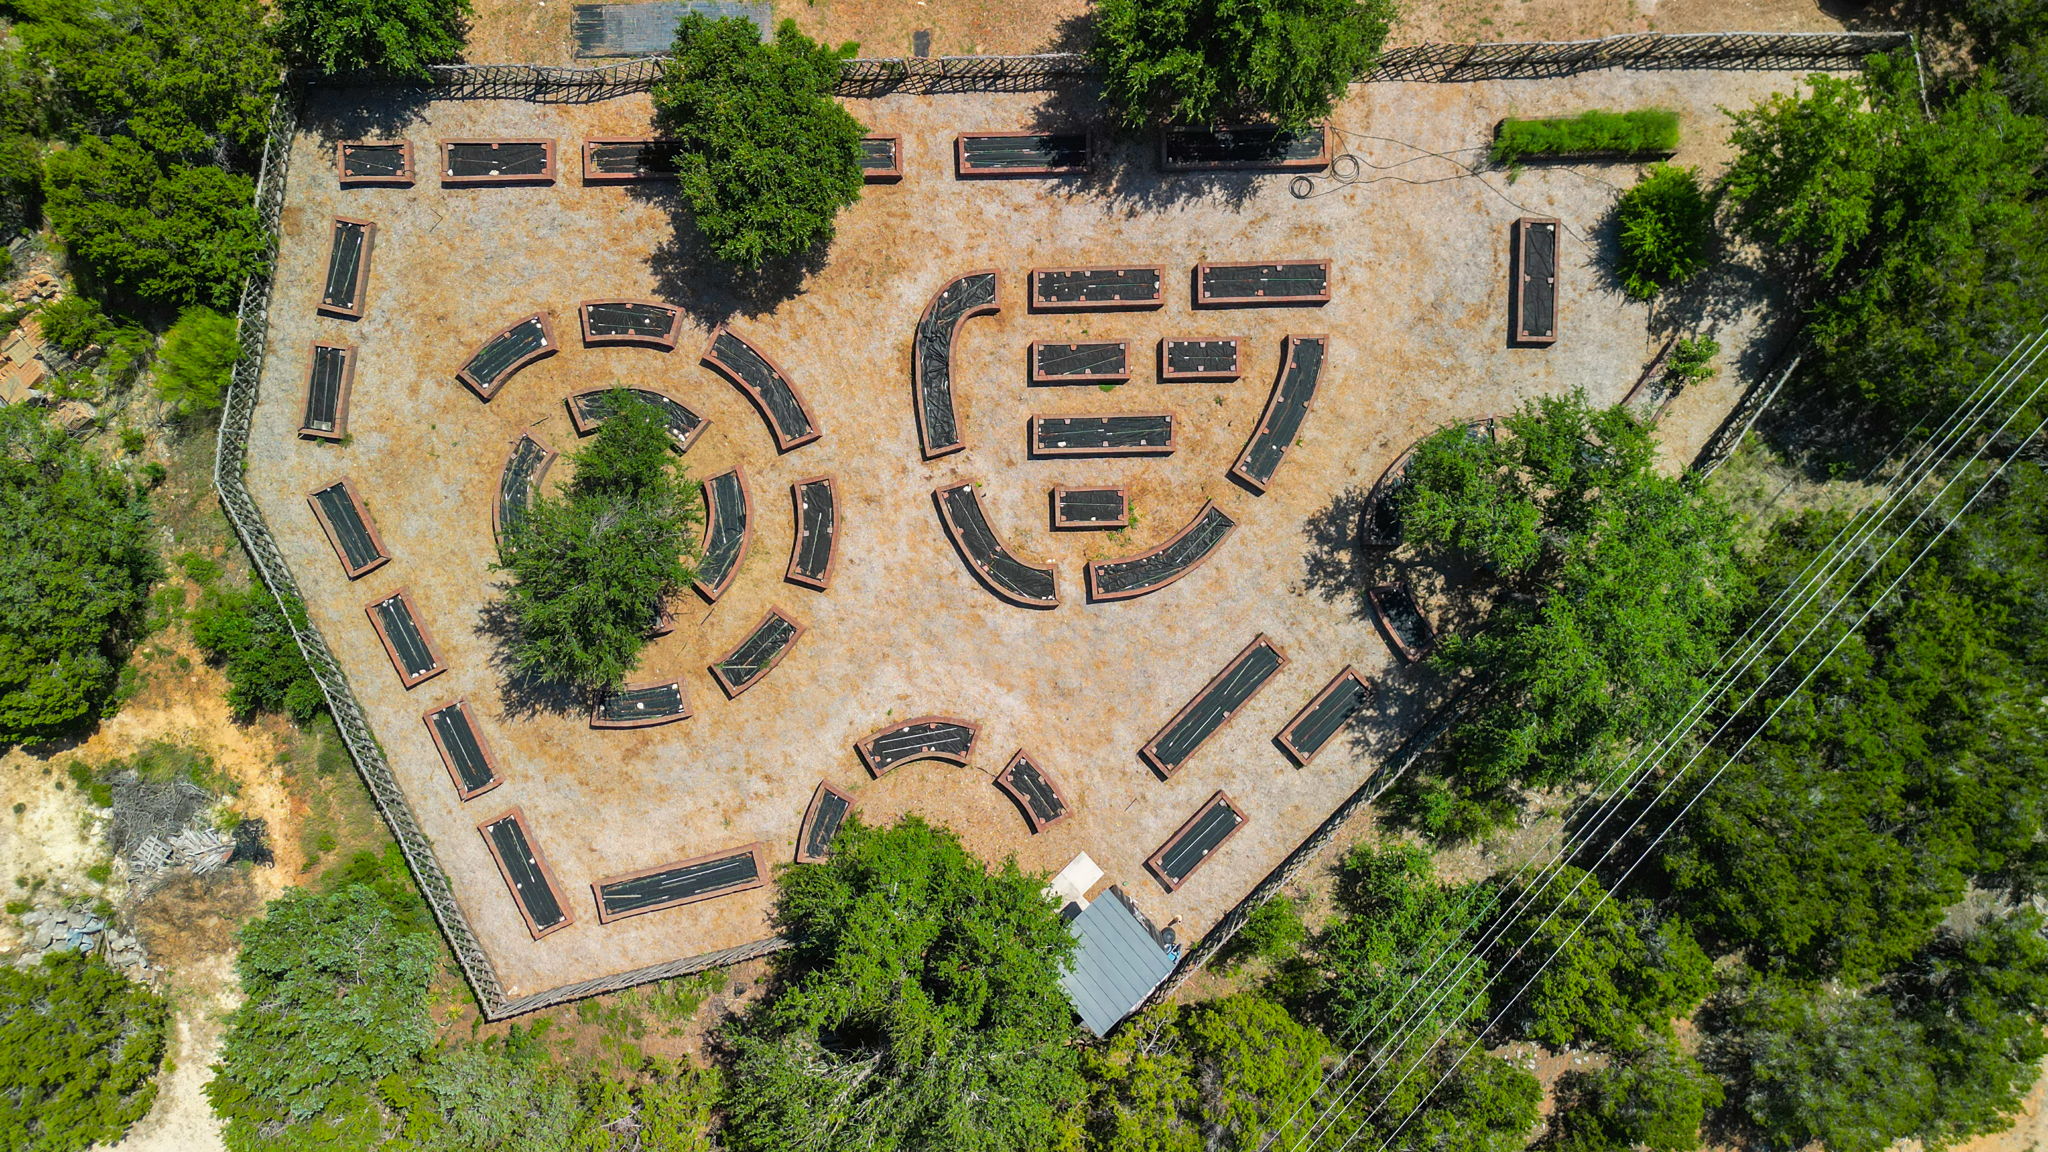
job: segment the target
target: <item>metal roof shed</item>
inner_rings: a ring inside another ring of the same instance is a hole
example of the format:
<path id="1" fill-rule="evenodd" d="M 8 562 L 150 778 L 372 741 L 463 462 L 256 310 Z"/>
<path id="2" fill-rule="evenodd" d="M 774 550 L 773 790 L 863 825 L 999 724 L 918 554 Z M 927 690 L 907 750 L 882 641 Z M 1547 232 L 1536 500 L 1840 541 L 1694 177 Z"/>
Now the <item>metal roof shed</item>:
<path id="1" fill-rule="evenodd" d="M 1113 888 L 1067 922 L 1078 944 L 1072 970 L 1062 975 L 1061 983 L 1084 1026 L 1098 1036 L 1105 1035 L 1151 993 L 1174 968 L 1179 958 L 1179 947 L 1163 944 L 1118 889 Z"/>

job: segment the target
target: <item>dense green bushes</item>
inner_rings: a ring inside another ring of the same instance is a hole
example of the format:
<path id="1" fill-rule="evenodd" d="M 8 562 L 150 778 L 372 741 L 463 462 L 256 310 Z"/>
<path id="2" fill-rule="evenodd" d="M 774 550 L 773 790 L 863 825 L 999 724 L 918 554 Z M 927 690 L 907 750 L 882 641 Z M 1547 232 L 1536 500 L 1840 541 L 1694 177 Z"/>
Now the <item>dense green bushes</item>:
<path id="1" fill-rule="evenodd" d="M 0 744 L 54 734 L 100 715 L 113 698 L 120 668 L 142 624 L 152 583 L 161 575 L 144 500 L 136 488 L 50 422 L 39 409 L 0 406 Z"/>
<path id="2" fill-rule="evenodd" d="M 431 65 L 454 62 L 461 56 L 466 22 L 471 14 L 470 0 L 277 0 L 274 36 L 292 60 L 332 73 L 376 68 L 405 76 L 427 77 Z"/>
<path id="3" fill-rule="evenodd" d="M 771 42 L 763 44 L 754 23 L 741 19 L 710 20 L 691 12 L 681 22 L 672 54 L 653 92 L 657 126 L 679 146 L 681 190 L 695 225 L 719 259 L 748 268 L 810 250 L 832 239 L 835 214 L 858 199 L 863 188 L 859 143 L 867 130 L 831 97 L 834 84 L 855 46 L 849 43 L 834 51 L 811 40 L 785 19 Z"/>
<path id="4" fill-rule="evenodd" d="M 192 618 L 192 634 L 196 645 L 223 669 L 229 681 L 228 702 L 239 718 L 246 720 L 261 712 L 282 713 L 303 724 L 325 708 L 325 698 L 307 663 L 276 600 L 267 589 L 257 586 L 242 589 L 206 588 Z"/>
<path id="5" fill-rule="evenodd" d="M 1671 153 L 1679 144 L 1679 124 L 1676 111 L 1655 107 L 1628 111 L 1590 110 L 1573 117 L 1534 119 L 1505 118 L 1499 125 L 1490 151 L 1495 164 L 1512 165 L 1528 157 L 1563 157 L 1610 154 L 1648 157 Z"/>
<path id="6" fill-rule="evenodd" d="M 0 967 L 0 1147 L 27 1152 L 81 1152 L 90 1145 L 112 1145 L 147 1112 L 157 1093 L 155 1078 L 164 1056 L 168 1014 L 165 1002 L 147 987 L 132 982 L 100 960 L 75 953 L 51 953 L 36 968 Z"/>
<path id="7" fill-rule="evenodd" d="M 1714 206 L 1699 181 L 1696 169 L 1661 164 L 1652 166 L 1642 180 L 1623 193 L 1615 209 L 1621 259 L 1616 270 L 1629 296 L 1648 300 L 1659 291 L 1693 277 L 1707 266 L 1713 231 Z"/>
<path id="8" fill-rule="evenodd" d="M 560 497 L 536 496 L 517 527 L 505 535 L 498 570 L 510 576 L 505 603 L 515 625 L 512 647 L 515 666 L 524 674 L 597 691 L 618 685 L 635 665 L 664 601 L 690 583 L 697 543 L 693 527 L 702 517 L 695 483 L 686 476 L 660 413 L 623 389 L 607 395 L 612 414 L 588 443 L 573 455 L 574 478 Z"/>
<path id="9" fill-rule="evenodd" d="M 1376 61 L 1396 12 L 1392 0 L 1105 0 L 1096 7 L 1095 39 L 1090 53 L 1105 73 L 1105 93 L 1118 118 L 1129 128 L 1156 121 L 1204 124 L 1239 119 L 1267 119 L 1298 129 L 1327 114 L 1351 83 L 1365 75 Z"/>
<path id="10" fill-rule="evenodd" d="M 158 394 L 182 416 L 190 416 L 219 408 L 233 366 L 240 353 L 235 319 L 200 305 L 186 309 L 166 334 L 160 351 L 156 379 Z"/>

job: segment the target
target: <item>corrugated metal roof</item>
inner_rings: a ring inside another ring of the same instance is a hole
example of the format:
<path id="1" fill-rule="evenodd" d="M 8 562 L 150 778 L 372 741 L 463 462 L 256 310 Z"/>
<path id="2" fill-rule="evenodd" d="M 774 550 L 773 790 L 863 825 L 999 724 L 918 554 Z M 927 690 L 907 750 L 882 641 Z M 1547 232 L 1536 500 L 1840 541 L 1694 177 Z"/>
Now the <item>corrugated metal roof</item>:
<path id="1" fill-rule="evenodd" d="M 1105 1034 L 1136 1007 L 1175 968 L 1178 953 L 1161 945 L 1120 895 L 1112 890 L 1067 923 L 1078 943 L 1072 970 L 1061 977 L 1062 985 L 1085 1026 L 1098 1037 Z"/>
<path id="2" fill-rule="evenodd" d="M 741 18 L 755 22 L 765 40 L 769 33 L 772 16 L 770 3 L 720 0 L 655 0 L 646 3 L 580 4 L 573 7 L 572 22 L 578 58 L 661 55 L 670 52 L 677 27 L 686 12 L 698 12 L 709 18 Z"/>

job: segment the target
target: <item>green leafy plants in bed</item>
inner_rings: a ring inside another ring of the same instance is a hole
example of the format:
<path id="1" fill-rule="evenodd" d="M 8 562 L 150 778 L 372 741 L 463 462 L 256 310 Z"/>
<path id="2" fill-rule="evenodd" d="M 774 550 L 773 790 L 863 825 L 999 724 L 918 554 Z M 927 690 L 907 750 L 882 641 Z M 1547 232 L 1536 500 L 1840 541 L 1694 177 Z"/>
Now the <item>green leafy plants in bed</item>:
<path id="1" fill-rule="evenodd" d="M 1649 156 L 1675 151 L 1679 138 L 1678 114 L 1671 109 L 1647 108 L 1628 111 L 1590 110 L 1573 117 L 1534 119 L 1506 118 L 1499 124 L 1490 155 L 1495 164 L 1513 165 L 1528 157 L 1561 157 L 1607 155 Z"/>

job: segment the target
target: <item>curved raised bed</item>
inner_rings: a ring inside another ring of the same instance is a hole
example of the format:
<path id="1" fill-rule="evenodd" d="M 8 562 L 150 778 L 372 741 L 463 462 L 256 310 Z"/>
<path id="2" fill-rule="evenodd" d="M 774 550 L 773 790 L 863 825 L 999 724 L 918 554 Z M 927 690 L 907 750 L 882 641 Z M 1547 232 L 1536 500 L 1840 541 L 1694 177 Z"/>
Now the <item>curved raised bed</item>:
<path id="1" fill-rule="evenodd" d="M 828 857 L 831 843 L 856 803 L 851 794 L 821 780 L 800 822 L 795 858 L 798 863 L 821 863 Z"/>
<path id="2" fill-rule="evenodd" d="M 1019 808 L 1034 835 L 1070 815 L 1070 809 L 1056 781 L 1049 772 L 1023 749 L 1019 749 L 995 779 L 995 783 Z"/>
<path id="3" fill-rule="evenodd" d="M 494 539 L 502 545 L 505 538 L 520 522 L 556 456 L 553 452 L 529 434 L 523 433 L 515 443 L 502 470 L 497 499 L 492 508 L 492 529 Z"/>
<path id="4" fill-rule="evenodd" d="M 745 394 L 763 417 L 779 452 L 787 452 L 818 439 L 820 433 L 811 414 L 781 369 L 753 345 L 722 324 L 713 334 L 701 361 L 724 376 Z"/>
<path id="5" fill-rule="evenodd" d="M 457 373 L 457 379 L 486 401 L 491 400 L 511 377 L 529 364 L 552 355 L 558 350 L 548 315 L 544 312 L 538 312 L 513 323 L 488 339 Z"/>
<path id="6" fill-rule="evenodd" d="M 689 718 L 687 696 L 679 678 L 639 685 L 629 685 L 607 695 L 593 710 L 589 725 L 595 729 L 627 729 L 653 726 Z"/>
<path id="7" fill-rule="evenodd" d="M 777 608 L 771 608 L 761 622 L 733 649 L 710 666 L 709 671 L 729 698 L 734 698 L 754 685 L 785 658 L 805 629 Z"/>
<path id="8" fill-rule="evenodd" d="M 1329 342 L 1328 336 L 1286 336 L 1283 361 L 1263 416 L 1229 474 L 1256 493 L 1263 494 L 1290 446 L 1296 441 L 1312 404 L 1326 360 Z"/>
<path id="9" fill-rule="evenodd" d="M 820 591 L 827 589 L 836 559 L 836 491 L 830 477 L 814 477 L 791 484 L 791 491 L 795 521 L 795 531 L 790 560 L 784 577 L 787 581 Z"/>
<path id="10" fill-rule="evenodd" d="M 706 505 L 706 532 L 694 587 L 709 602 L 715 602 L 731 583 L 744 556 L 750 534 L 751 506 L 740 467 L 703 481 L 702 490 Z"/>
<path id="11" fill-rule="evenodd" d="M 959 431 L 953 396 L 952 361 L 954 341 L 961 323 L 968 318 L 999 311 L 1000 274 L 992 269 L 968 273 L 952 281 L 933 297 L 915 329 L 912 357 L 912 393 L 923 458 L 930 459 L 961 450 L 965 445 Z"/>
<path id="12" fill-rule="evenodd" d="M 648 389 L 634 387 L 623 389 L 658 409 L 661 414 L 678 452 L 686 452 L 709 423 L 683 404 L 662 393 Z M 575 393 L 566 401 L 573 424 L 579 435 L 589 435 L 612 413 L 606 398 L 613 389 L 599 388 Z"/>
<path id="13" fill-rule="evenodd" d="M 879 777 L 901 764 L 920 759 L 935 759 L 961 766 L 968 764 L 978 732 L 978 726 L 961 719 L 938 716 L 924 716 L 887 727 L 856 743 L 856 751 L 872 776 Z"/>
<path id="14" fill-rule="evenodd" d="M 988 522 L 972 482 L 962 482 L 934 490 L 933 497 L 949 537 L 971 571 L 997 596 L 1014 604 L 1032 608 L 1052 608 L 1058 605 L 1056 569 L 1048 565 L 1035 565 L 1016 556 L 996 536 Z"/>
<path id="15" fill-rule="evenodd" d="M 1177 581 L 1205 561 L 1237 525 L 1235 521 L 1212 502 L 1207 503 L 1177 535 L 1152 550 L 1122 559 L 1091 562 L 1086 569 L 1090 598 L 1099 601 L 1125 599 L 1155 592 Z"/>
<path id="16" fill-rule="evenodd" d="M 579 308 L 581 332 L 585 345 L 640 345 L 671 352 L 676 346 L 681 322 L 680 309 L 657 301 L 629 300 L 584 301 Z"/>

